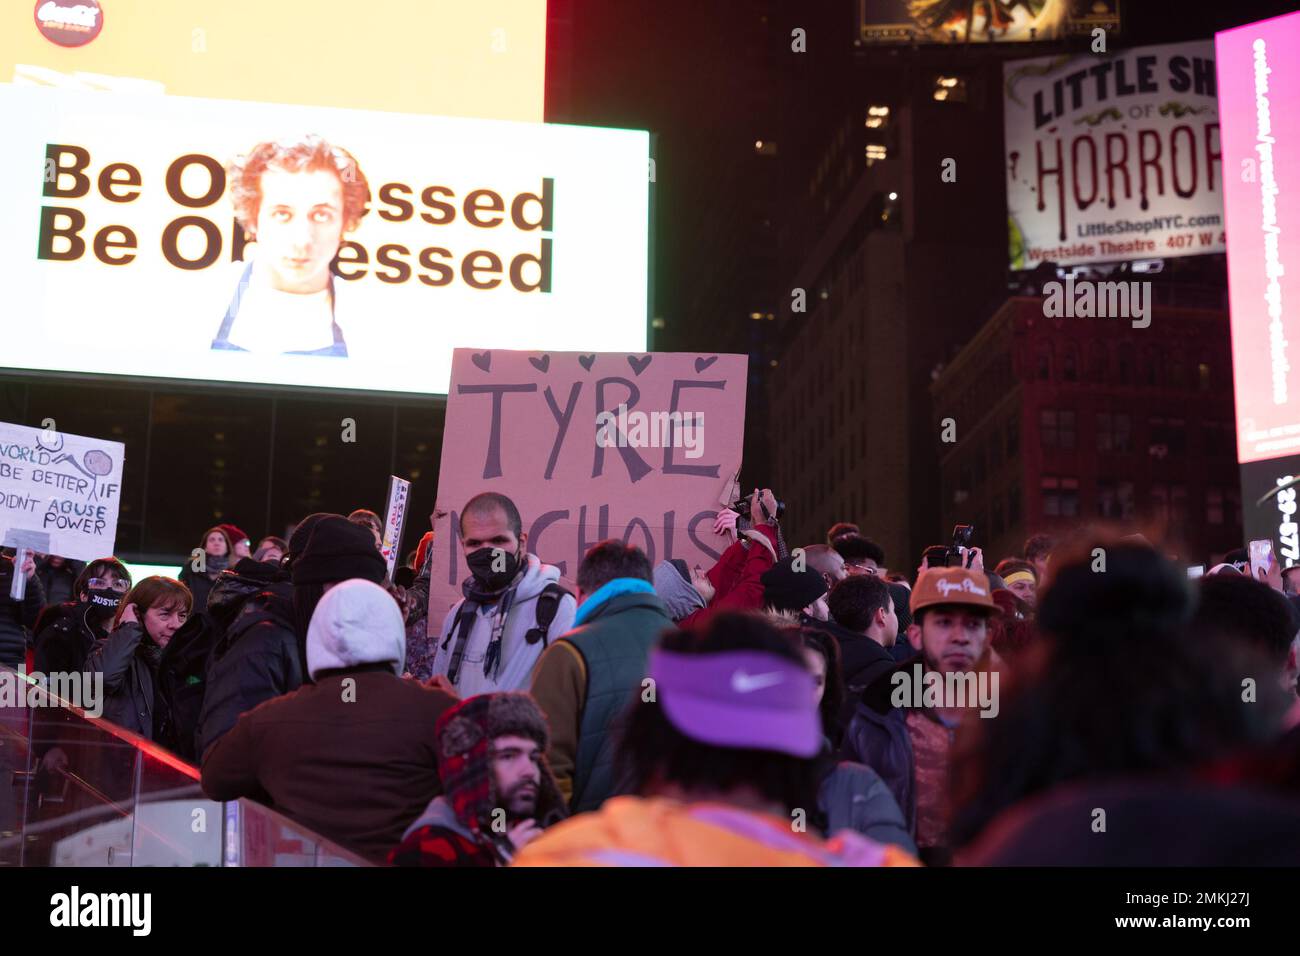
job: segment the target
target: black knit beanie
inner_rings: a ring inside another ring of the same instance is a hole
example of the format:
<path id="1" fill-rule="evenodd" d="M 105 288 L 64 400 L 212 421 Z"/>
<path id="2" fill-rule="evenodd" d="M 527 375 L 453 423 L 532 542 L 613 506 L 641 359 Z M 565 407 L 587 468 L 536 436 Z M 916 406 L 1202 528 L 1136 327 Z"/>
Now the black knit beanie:
<path id="1" fill-rule="evenodd" d="M 331 513 L 312 513 L 301 519 L 297 524 L 288 542 L 289 549 L 288 553 L 291 562 L 299 556 L 305 549 L 312 532 L 317 524 L 326 517 L 344 517 Z"/>
<path id="2" fill-rule="evenodd" d="M 913 619 L 910 609 L 910 598 L 911 592 L 905 585 L 895 582 L 889 582 L 887 586 L 892 598 L 894 607 L 898 620 L 898 633 L 901 641 Z"/>
<path id="3" fill-rule="evenodd" d="M 316 522 L 304 549 L 292 563 L 291 572 L 293 585 L 321 584 L 359 578 L 378 584 L 384 580 L 387 571 L 385 561 L 376 548 L 373 535 L 368 528 L 351 522 L 341 516 L 328 515 Z"/>
<path id="4" fill-rule="evenodd" d="M 778 562 L 762 575 L 760 580 L 764 587 L 764 602 L 779 610 L 800 611 L 826 593 L 827 587 L 821 573 L 805 566 L 800 572 L 794 569 L 793 555 Z"/>

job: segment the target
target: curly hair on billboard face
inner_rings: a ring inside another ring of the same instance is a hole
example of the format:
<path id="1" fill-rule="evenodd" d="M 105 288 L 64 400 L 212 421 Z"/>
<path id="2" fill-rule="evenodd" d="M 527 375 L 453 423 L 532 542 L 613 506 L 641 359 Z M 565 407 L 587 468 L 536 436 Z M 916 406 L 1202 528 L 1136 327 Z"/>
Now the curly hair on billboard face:
<path id="1" fill-rule="evenodd" d="M 251 233 L 255 233 L 262 198 L 261 179 L 266 170 L 272 166 L 290 172 L 325 170 L 334 172 L 338 177 L 342 188 L 343 204 L 343 233 L 351 232 L 359 226 L 370 198 L 368 182 L 357 161 L 347 150 L 331 144 L 317 135 L 309 134 L 297 139 L 260 143 L 247 153 L 236 157 L 228 167 L 231 200 L 240 223 Z"/>

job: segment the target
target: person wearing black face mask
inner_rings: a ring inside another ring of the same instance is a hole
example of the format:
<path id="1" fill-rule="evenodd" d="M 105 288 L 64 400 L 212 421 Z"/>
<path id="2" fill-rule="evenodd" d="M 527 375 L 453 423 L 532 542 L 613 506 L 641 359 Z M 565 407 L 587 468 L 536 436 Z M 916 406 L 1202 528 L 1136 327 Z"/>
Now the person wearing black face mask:
<path id="1" fill-rule="evenodd" d="M 527 539 L 518 510 L 510 498 L 491 492 L 477 495 L 462 509 L 459 530 L 462 550 L 471 575 L 462 584 L 464 599 L 451 608 L 440 629 L 431 665 L 433 676 L 444 675 L 463 699 L 481 693 L 528 690 L 534 665 L 550 642 L 571 629 L 577 608 L 575 598 L 559 586 L 559 570 L 527 552 Z"/>
<path id="2" fill-rule="evenodd" d="M 493 593 L 501 591 L 514 580 L 520 566 L 520 555 L 518 551 L 508 553 L 492 547 L 483 547 L 466 555 L 466 562 L 479 590 Z"/>
<path id="3" fill-rule="evenodd" d="M 122 598 L 131 588 L 131 574 L 117 558 L 109 557 L 89 562 L 74 585 L 75 600 L 47 609 L 39 621 L 35 647 L 34 670 L 44 673 L 68 673 L 84 671 L 87 657 L 97 642 L 105 636 Z"/>

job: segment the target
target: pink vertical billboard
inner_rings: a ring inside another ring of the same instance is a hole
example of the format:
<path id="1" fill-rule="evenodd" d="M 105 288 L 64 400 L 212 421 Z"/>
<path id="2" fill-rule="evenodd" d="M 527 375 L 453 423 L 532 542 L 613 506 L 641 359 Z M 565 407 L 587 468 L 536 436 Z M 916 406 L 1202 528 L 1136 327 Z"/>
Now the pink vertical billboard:
<path id="1" fill-rule="evenodd" d="M 1300 12 L 1217 33 L 1216 52 L 1239 461 L 1243 464 L 1298 453 L 1300 445 L 1300 295 L 1300 119 Z"/>

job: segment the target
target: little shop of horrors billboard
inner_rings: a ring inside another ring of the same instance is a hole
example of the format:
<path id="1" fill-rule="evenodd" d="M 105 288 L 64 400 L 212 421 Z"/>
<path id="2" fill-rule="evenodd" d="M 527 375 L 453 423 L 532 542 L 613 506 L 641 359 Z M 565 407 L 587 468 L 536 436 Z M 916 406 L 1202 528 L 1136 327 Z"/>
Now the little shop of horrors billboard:
<path id="1" fill-rule="evenodd" d="M 1210 41 L 1141 47 L 1104 54 L 1067 55 L 1012 62 L 1004 65 L 1005 150 L 1008 197 L 1009 258 L 1012 270 L 1028 270 L 1047 260 L 1063 265 L 1220 253 L 1226 249 L 1214 46 Z"/>

